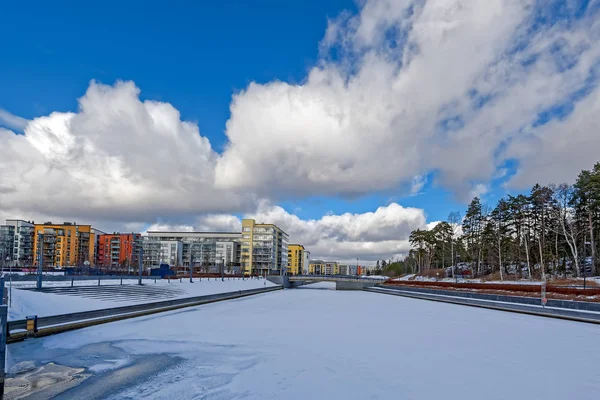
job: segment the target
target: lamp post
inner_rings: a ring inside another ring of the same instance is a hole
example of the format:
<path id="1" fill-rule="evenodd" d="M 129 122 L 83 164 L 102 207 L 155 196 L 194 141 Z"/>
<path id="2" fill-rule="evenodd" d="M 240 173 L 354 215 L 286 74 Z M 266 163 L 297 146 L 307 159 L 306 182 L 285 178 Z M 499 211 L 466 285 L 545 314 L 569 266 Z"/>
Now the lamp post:
<path id="1" fill-rule="evenodd" d="M 194 245 L 196 245 L 199 243 L 190 243 L 190 283 L 193 283 L 193 249 Z M 202 247 L 201 248 L 202 250 Z"/>
<path id="2" fill-rule="evenodd" d="M 12 303 L 12 268 L 10 268 L 9 271 L 10 271 L 9 274 L 9 307 L 11 307 Z"/>
<path id="3" fill-rule="evenodd" d="M 139 248 L 138 271 L 138 285 L 142 285 L 142 281 L 143 261 L 143 246 Z"/>
<path id="4" fill-rule="evenodd" d="M 193 283 L 193 246 L 194 245 L 193 242 L 190 246 L 190 266 L 189 264 L 190 272 L 190 283 Z"/>
<path id="5" fill-rule="evenodd" d="M 42 288 L 42 282 L 43 260 L 43 243 L 44 235 L 42 232 L 38 232 L 38 249 L 39 253 L 38 258 L 37 279 L 36 286 L 37 290 L 41 290 Z"/>

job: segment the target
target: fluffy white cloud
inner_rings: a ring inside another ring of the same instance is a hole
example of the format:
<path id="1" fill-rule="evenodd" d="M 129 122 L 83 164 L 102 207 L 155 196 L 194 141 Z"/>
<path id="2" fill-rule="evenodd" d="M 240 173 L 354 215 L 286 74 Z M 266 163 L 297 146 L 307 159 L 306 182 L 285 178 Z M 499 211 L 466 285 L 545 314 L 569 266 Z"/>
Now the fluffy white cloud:
<path id="1" fill-rule="evenodd" d="M 379 208 L 375 211 L 359 214 L 346 213 L 341 215 L 330 214 L 318 219 L 304 220 L 280 207 L 263 201 L 256 212 L 247 214 L 243 217 L 255 219 L 259 223 L 273 223 L 282 228 L 290 237 L 290 243 L 302 243 L 311 253 L 313 260 L 317 258 L 353 262 L 358 258 L 363 262 L 394 258 L 405 255 L 411 249 L 408 240 L 411 231 L 418 228 L 429 229 L 438 222 L 427 224 L 425 214 L 422 209 L 403 207 L 395 203 Z M 188 231 L 197 230 L 220 231 L 241 231 L 241 220 L 234 216 L 226 214 L 213 214 L 198 218 L 193 225 L 180 226 L 164 224 L 154 224 L 147 230 L 173 230 Z"/>
<path id="2" fill-rule="evenodd" d="M 600 61 L 598 2 L 589 5 L 585 13 L 578 15 L 580 2 L 542 2 L 530 0 L 433 0 L 427 1 L 369 0 L 356 16 L 345 14 L 331 22 L 321 46 L 322 53 L 334 48 L 337 57 L 325 57 L 311 70 L 304 84 L 292 85 L 284 82 L 254 83 L 234 97 L 227 126 L 228 148 L 218 162 L 216 176 L 219 187 L 256 189 L 262 194 L 285 196 L 318 193 L 352 195 L 409 183 L 431 170 L 437 172 L 437 183 L 451 189 L 464 201 L 473 193 L 481 193 L 506 159 L 521 156 L 518 151 L 502 152 L 508 142 L 529 134 L 524 128 L 532 126 L 540 113 L 564 101 L 596 80 L 590 69 Z M 556 147 L 555 162 L 588 167 L 590 162 L 572 154 L 569 149 Z M 584 134 L 588 144 L 600 145 L 600 136 L 591 130 Z M 541 136 L 544 130 L 529 128 Z M 591 112 L 586 119 L 594 122 Z"/>
<path id="3" fill-rule="evenodd" d="M 92 82 L 86 93 L 79 101 L 79 110 L 75 113 L 56 113 L 32 120 L 26 125 L 23 136 L 6 130 L 0 131 L 0 166 L 1 186 L 0 209 L 4 214 L 27 215 L 33 213 L 94 219 L 102 218 L 117 221 L 146 221 L 163 218 L 170 218 L 204 211 L 223 212 L 243 208 L 242 198 L 233 190 L 223 191 L 214 186 L 214 171 L 217 155 L 212 149 L 208 140 L 200 135 L 197 125 L 181 120 L 179 113 L 171 104 L 152 101 L 140 101 L 138 88 L 131 82 L 117 82 L 113 87 Z M 251 195 L 244 198 L 252 201 Z"/>
<path id="4" fill-rule="evenodd" d="M 519 160 L 521 165 L 517 174 L 508 182 L 508 186 L 517 188 L 537 182 L 541 184 L 569 182 L 573 182 L 576 177 L 581 170 L 591 168 L 600 158 L 598 150 L 600 146 L 600 123 L 598 119 L 600 112 L 600 87 L 574 106 L 574 111 L 563 120 L 555 120 L 542 127 L 530 131 L 528 135 L 524 135 L 516 139 L 511 145 L 507 152 Z"/>

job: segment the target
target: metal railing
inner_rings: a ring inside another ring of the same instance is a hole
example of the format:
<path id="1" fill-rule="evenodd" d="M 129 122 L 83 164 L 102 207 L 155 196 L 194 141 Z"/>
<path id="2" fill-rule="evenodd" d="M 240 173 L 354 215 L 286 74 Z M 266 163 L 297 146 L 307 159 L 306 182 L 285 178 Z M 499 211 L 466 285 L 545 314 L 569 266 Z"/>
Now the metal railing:
<path id="1" fill-rule="evenodd" d="M 368 281 L 377 282 L 382 282 L 386 280 L 383 278 L 378 278 L 364 277 L 353 275 L 345 275 L 323 274 L 310 274 L 308 275 L 289 275 L 289 279 L 300 280 L 304 279 L 309 280 L 332 280 L 330 281 L 339 280 Z"/>
<path id="2" fill-rule="evenodd" d="M 263 293 L 281 289 L 280 286 L 245 290 L 184 298 L 172 300 L 167 300 L 156 302 L 104 309 L 88 311 L 37 318 L 37 329 L 42 328 L 80 322 L 88 320 L 93 320 L 131 314 L 133 315 L 144 312 L 155 310 L 178 308 L 184 307 L 211 301 L 222 300 Z M 27 319 L 20 319 L 22 320 L 8 321 L 7 328 L 7 338 L 14 332 L 27 329 Z"/>
<path id="3" fill-rule="evenodd" d="M 514 302 L 515 298 L 511 299 L 486 300 L 478 298 L 473 298 L 461 297 L 457 294 L 451 295 L 445 295 L 428 293 L 421 291 L 409 291 L 377 285 L 377 287 L 365 288 L 364 291 L 389 295 L 393 295 L 424 300 L 456 304 L 466 306 L 470 306 L 495 310 L 562 319 L 581 322 L 600 324 L 600 315 L 596 312 L 583 311 L 572 307 L 566 308 L 557 308 L 557 306 L 547 306 L 543 308 L 540 305 L 540 299 L 536 299 L 538 306 L 521 302 Z"/>

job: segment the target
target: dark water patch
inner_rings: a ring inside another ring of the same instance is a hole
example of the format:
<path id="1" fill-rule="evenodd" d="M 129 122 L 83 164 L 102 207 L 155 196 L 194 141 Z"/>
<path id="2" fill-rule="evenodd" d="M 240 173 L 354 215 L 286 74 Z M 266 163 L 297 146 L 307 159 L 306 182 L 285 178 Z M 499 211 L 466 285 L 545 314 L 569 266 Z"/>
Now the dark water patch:
<path id="1" fill-rule="evenodd" d="M 164 354 L 159 354 L 155 355 L 150 355 L 136 356 L 131 364 L 125 367 L 119 369 L 103 372 L 95 375 L 82 382 L 79 386 L 74 387 L 58 395 L 53 399 L 84 399 L 89 400 L 98 399 L 102 399 L 149 379 L 174 366 L 183 361 L 183 358 Z"/>

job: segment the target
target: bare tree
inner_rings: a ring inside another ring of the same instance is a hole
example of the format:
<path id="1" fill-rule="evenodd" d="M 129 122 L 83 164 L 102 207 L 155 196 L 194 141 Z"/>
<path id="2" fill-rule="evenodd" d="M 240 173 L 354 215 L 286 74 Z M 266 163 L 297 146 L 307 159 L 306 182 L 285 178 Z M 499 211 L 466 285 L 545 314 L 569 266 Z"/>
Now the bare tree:
<path id="1" fill-rule="evenodd" d="M 557 187 L 554 192 L 554 198 L 557 205 L 555 213 L 557 213 L 556 218 L 559 224 L 560 230 L 571 252 L 574 264 L 573 272 L 577 278 L 579 275 L 579 257 L 577 244 L 577 240 L 581 233 L 574 217 L 574 211 L 569 205 L 574 195 L 574 190 L 572 186 L 563 183 Z"/>
<path id="2" fill-rule="evenodd" d="M 450 242 L 451 246 L 451 257 L 452 277 L 454 278 L 456 274 L 456 270 L 454 250 L 454 245 L 455 239 L 459 232 L 459 227 L 462 219 L 459 212 L 454 211 L 449 214 L 448 218 L 448 222 L 451 228 Z"/>

